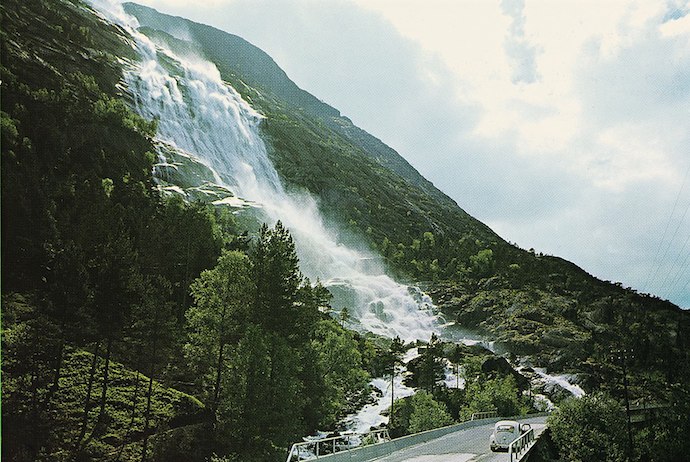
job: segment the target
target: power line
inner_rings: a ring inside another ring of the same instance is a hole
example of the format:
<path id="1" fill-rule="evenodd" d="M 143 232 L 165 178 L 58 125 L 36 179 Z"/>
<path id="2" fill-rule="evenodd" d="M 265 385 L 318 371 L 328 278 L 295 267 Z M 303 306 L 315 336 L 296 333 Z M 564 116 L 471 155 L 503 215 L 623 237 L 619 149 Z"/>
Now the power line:
<path id="1" fill-rule="evenodd" d="M 680 290 L 680 292 L 683 292 L 690 284 L 690 279 L 689 277 L 687 281 L 686 279 L 686 282 Z"/>
<path id="2" fill-rule="evenodd" d="M 668 284 L 669 290 L 677 285 L 680 281 L 680 279 L 687 268 L 686 265 L 690 259 L 690 250 L 686 255 L 682 262 L 678 265 L 677 265 L 684 254 L 685 250 L 687 246 L 690 241 L 690 231 L 678 254 L 677 252 L 676 258 L 670 266 L 673 268 L 678 268 L 673 277 L 669 271 L 661 284 L 661 288 Z"/>
<path id="3" fill-rule="evenodd" d="M 664 232 L 660 241 L 653 261 L 657 263 L 654 271 L 651 277 L 648 278 L 643 287 L 643 291 L 646 292 L 648 287 L 655 279 L 669 250 L 674 239 L 678 232 L 687 212 L 690 207 L 690 203 L 689 202 L 678 225 L 675 230 L 672 238 L 668 240 L 668 244 L 662 257 L 658 258 L 660 252 L 666 238 L 667 233 L 673 219 L 679 201 L 690 173 L 690 164 L 688 164 L 688 168 L 686 170 L 683 182 L 679 190 L 667 222 Z"/>

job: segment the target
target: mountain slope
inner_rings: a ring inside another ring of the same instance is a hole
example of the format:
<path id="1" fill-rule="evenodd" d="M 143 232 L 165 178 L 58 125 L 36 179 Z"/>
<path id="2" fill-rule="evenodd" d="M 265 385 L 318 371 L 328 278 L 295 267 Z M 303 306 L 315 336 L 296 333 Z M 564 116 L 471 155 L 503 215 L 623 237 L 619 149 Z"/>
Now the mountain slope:
<path id="1" fill-rule="evenodd" d="M 206 58 L 215 63 L 224 77 L 229 80 L 238 79 L 249 86 L 272 94 L 283 103 L 290 105 L 292 110 L 302 111 L 310 116 L 315 118 L 362 149 L 366 155 L 397 173 L 441 201 L 454 202 L 418 173 L 408 162 L 380 140 L 352 124 L 348 118 L 341 115 L 339 111 L 298 87 L 274 61 L 269 55 L 242 38 L 205 25 L 192 22 L 183 18 L 162 14 L 151 8 L 133 3 L 124 3 L 125 10 L 136 17 L 142 26 L 166 32 L 172 36 L 197 43 Z"/>
<path id="2" fill-rule="evenodd" d="M 4 1 L 0 6 L 2 161 L 2 460 L 12 461 L 61 460 L 140 460 L 142 453 L 174 448 L 178 440 L 203 432 L 211 419 L 199 400 L 170 386 L 169 376 L 162 378 L 163 361 L 171 348 L 171 337 L 183 338 L 184 300 L 189 282 L 217 259 L 220 245 L 213 237 L 212 218 L 205 210 L 179 203 L 162 203 L 151 178 L 154 148 L 150 140 L 156 126 L 132 113 L 118 94 L 122 60 L 134 55 L 116 27 L 105 24 L 79 1 Z M 180 257 L 179 242 L 184 248 L 184 264 Z"/>
<path id="3" fill-rule="evenodd" d="M 342 231 L 341 240 L 363 240 L 383 255 L 392 271 L 402 278 L 424 283 L 447 316 L 465 326 L 490 333 L 518 354 L 533 355 L 535 361 L 559 370 L 583 371 L 591 363 L 601 363 L 604 352 L 625 345 L 645 351 L 644 358 L 639 358 L 639 368 L 647 367 L 659 357 L 683 358 L 689 345 L 690 315 L 670 303 L 595 278 L 566 260 L 525 251 L 505 242 L 485 225 L 465 213 L 458 205 L 426 180 L 392 149 L 357 127 L 331 107 L 296 86 L 268 55 L 239 37 L 181 18 L 162 14 L 150 8 L 127 3 L 124 8 L 139 19 L 145 33 L 173 49 L 192 49 L 217 65 L 222 77 L 236 88 L 246 100 L 267 117 L 261 128 L 274 164 L 289 187 L 307 190 L 319 200 L 322 212 Z M 648 337 L 659 330 L 669 333 L 655 342 Z M 599 386 L 606 378 L 593 377 L 591 387 Z M 644 333 L 632 331 L 642 324 Z"/>
<path id="4" fill-rule="evenodd" d="M 326 208 L 334 208 L 338 211 L 332 215 L 347 223 L 351 220 L 358 223 L 357 229 L 364 231 L 375 222 L 395 222 L 405 230 L 414 223 L 423 223 L 422 227 L 405 231 L 407 239 L 417 237 L 424 231 L 437 229 L 443 232 L 452 232 L 451 228 L 460 227 L 465 234 L 471 229 L 484 239 L 495 240 L 496 236 L 485 226 L 465 213 L 454 201 L 437 189 L 392 149 L 376 138 L 355 126 L 336 110 L 296 86 L 268 55 L 243 39 L 216 29 L 181 18 L 161 14 L 150 8 L 127 2 L 124 9 L 135 16 L 148 34 L 156 30 L 156 36 L 174 49 L 182 41 L 193 42 L 202 56 L 216 64 L 223 78 L 230 82 L 243 96 L 268 117 L 268 122 L 264 128 L 273 150 L 274 160 L 279 171 L 289 183 L 305 188 L 323 200 Z M 403 215 L 385 216 L 396 202 L 403 202 Z M 320 172 L 333 159 L 342 160 L 342 164 L 335 165 L 332 172 Z M 362 196 L 368 196 L 367 205 L 350 196 L 352 192 Z M 338 174 L 355 173 L 347 178 L 338 178 Z M 399 198 L 400 191 L 411 196 Z M 359 178 L 361 172 L 372 176 Z M 389 189 L 377 193 L 374 189 Z M 350 164 L 347 169 L 343 170 L 343 164 Z M 343 213 L 349 216 L 342 220 Z M 380 203 L 370 204 L 377 199 Z M 294 172 L 296 165 L 300 172 Z"/>

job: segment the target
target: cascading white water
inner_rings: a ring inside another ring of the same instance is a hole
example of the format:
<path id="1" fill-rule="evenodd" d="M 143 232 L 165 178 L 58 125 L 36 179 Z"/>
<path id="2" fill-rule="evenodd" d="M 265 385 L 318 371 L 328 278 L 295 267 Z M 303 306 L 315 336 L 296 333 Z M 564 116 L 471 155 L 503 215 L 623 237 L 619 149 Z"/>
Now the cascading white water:
<path id="1" fill-rule="evenodd" d="M 249 106 L 236 91 L 223 81 L 215 65 L 201 59 L 177 56 L 170 50 L 156 46 L 144 35 L 136 31 L 136 19 L 126 15 L 120 6 L 106 0 L 98 2 L 97 8 L 110 20 L 119 24 L 131 34 L 141 60 L 132 64 L 125 76 L 126 85 L 134 100 L 137 111 L 146 118 L 159 120 L 157 138 L 196 157 L 215 172 L 217 182 L 226 186 L 242 198 L 261 205 L 267 217 L 273 220 L 281 220 L 294 236 L 302 272 L 312 280 L 319 279 L 334 295 L 335 305 L 345 306 L 363 329 L 389 337 L 399 336 L 403 340 L 429 339 L 432 333 L 440 333 L 440 324 L 432 311 L 433 305 L 427 296 L 396 282 L 384 273 L 380 265 L 362 264 L 377 258 L 337 243 L 336 235 L 325 226 L 313 198 L 305 194 L 293 195 L 286 192 L 269 158 L 258 130 L 262 116 Z"/>

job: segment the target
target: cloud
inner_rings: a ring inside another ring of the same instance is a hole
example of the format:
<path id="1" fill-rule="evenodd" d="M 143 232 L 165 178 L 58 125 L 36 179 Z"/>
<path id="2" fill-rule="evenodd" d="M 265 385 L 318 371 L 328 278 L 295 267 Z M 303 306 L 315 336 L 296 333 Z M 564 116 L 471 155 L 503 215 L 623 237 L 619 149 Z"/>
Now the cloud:
<path id="1" fill-rule="evenodd" d="M 684 1 L 668 1 L 667 5 L 667 9 L 662 20 L 665 23 L 670 21 L 674 21 L 680 19 L 684 17 L 690 13 L 690 6 L 688 0 Z"/>
<path id="2" fill-rule="evenodd" d="M 536 67 L 536 62 L 537 48 L 529 43 L 525 37 L 525 31 L 524 0 L 502 0 L 500 5 L 503 13 L 511 17 L 512 21 L 511 25 L 508 30 L 505 40 L 505 50 L 507 55 L 511 58 L 513 64 L 512 83 L 533 83 L 537 81 L 539 77 Z"/>

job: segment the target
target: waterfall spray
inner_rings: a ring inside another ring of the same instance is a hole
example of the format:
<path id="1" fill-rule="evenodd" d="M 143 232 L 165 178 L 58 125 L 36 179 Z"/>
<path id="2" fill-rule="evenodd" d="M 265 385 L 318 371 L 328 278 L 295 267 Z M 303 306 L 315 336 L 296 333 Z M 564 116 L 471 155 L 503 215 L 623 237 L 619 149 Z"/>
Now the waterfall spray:
<path id="1" fill-rule="evenodd" d="M 215 180 L 243 199 L 260 205 L 266 217 L 273 221 L 281 220 L 294 237 L 303 273 L 312 280 L 319 279 L 334 295 L 334 304 L 346 308 L 363 329 L 389 337 L 398 336 L 405 341 L 429 339 L 432 333 L 440 333 L 440 325 L 434 313 L 430 298 L 416 289 L 399 284 L 385 274 L 381 265 L 366 265 L 362 262 L 377 261 L 374 256 L 339 244 L 335 233 L 325 225 L 313 198 L 307 194 L 289 194 L 284 188 L 276 171 L 269 158 L 259 130 L 262 117 L 230 85 L 223 81 L 216 65 L 197 57 L 182 57 L 163 46 L 157 45 L 136 30 L 136 19 L 126 15 L 119 5 L 100 2 L 98 8 L 111 21 L 116 22 L 130 34 L 140 59 L 129 65 L 125 75 L 125 84 L 133 99 L 136 111 L 145 118 L 158 120 L 158 140 L 190 154 L 214 172 Z"/>

